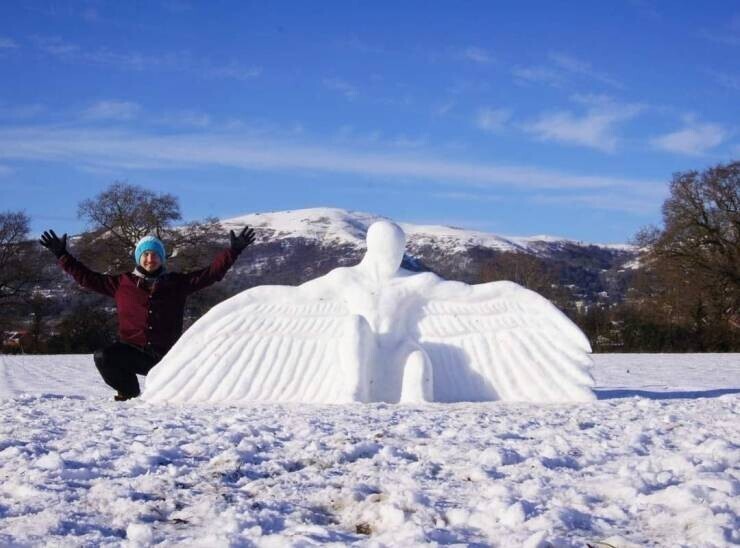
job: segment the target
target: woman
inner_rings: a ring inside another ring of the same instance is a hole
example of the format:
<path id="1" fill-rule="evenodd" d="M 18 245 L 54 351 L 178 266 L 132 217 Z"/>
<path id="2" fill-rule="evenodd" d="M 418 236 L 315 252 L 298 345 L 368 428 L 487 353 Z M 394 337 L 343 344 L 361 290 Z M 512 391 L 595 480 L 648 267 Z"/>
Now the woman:
<path id="1" fill-rule="evenodd" d="M 61 268 L 75 279 L 79 285 L 115 299 L 118 318 L 118 341 L 94 354 L 94 361 L 104 381 L 117 391 L 115 401 L 123 401 L 140 396 L 140 389 L 136 374 L 146 375 L 162 358 L 182 334 L 185 301 L 189 295 L 222 279 L 242 251 L 254 241 L 254 231 L 247 226 L 237 235 L 230 230 L 230 247 L 220 252 L 208 267 L 188 273 L 167 272 L 166 267 L 166 255 L 164 243 L 154 236 L 146 236 L 137 243 L 134 255 L 136 265 L 132 272 L 113 275 L 102 274 L 91 270 L 69 254 L 66 248 L 67 234 L 60 239 L 52 230 L 43 233 L 39 243 L 55 254 Z"/>

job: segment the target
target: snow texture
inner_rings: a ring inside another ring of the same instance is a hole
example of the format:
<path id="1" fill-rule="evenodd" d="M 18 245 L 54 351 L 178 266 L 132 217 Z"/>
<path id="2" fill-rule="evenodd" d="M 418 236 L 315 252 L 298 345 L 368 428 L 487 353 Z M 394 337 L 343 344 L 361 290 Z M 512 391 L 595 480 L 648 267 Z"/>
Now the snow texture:
<path id="1" fill-rule="evenodd" d="M 328 274 L 297 287 L 263 286 L 247 290 L 214 307 L 188 330 L 147 379 L 143 398 L 152 402 L 224 402 L 241 404 L 258 401 L 327 403 L 378 402 L 532 401 L 537 402 L 591 401 L 590 346 L 582 332 L 550 302 L 535 293 L 508 281 L 474 285 L 445 281 L 431 273 L 413 273 L 400 268 L 406 244 L 404 231 L 394 223 L 378 220 L 367 231 L 367 253 L 358 266 L 335 269 Z"/>
<path id="2" fill-rule="evenodd" d="M 594 369 L 596 401 L 575 405 L 496 402 L 398 405 L 380 403 L 333 405 L 256 403 L 243 406 L 203 405 L 153 405 L 139 399 L 118 404 L 99 378 L 91 356 L 0 356 L 0 546 L 145 546 L 154 544 L 186 546 L 409 546 L 434 545 L 555 547 L 598 546 L 726 546 L 740 543 L 740 355 L 693 355 L 596 355 Z"/>

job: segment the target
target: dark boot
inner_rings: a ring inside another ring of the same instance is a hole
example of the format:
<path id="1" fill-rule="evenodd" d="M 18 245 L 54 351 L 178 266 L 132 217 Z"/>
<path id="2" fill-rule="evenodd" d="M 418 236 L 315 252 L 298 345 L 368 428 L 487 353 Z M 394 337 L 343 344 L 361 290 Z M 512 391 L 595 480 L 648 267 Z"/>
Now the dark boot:
<path id="1" fill-rule="evenodd" d="M 119 392 L 114 396 L 114 400 L 117 401 L 126 401 L 140 396 L 140 394 L 132 395 L 128 395 L 122 394 Z"/>

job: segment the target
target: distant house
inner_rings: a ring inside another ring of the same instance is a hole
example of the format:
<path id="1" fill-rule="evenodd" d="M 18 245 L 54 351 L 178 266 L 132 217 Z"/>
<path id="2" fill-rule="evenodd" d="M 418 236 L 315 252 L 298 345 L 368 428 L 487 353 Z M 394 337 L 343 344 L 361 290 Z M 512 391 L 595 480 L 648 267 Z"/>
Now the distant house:
<path id="1" fill-rule="evenodd" d="M 18 331 L 8 331 L 3 333 L 2 342 L 2 353 L 22 353 L 31 345 L 31 336 L 29 332 L 24 330 L 20 330 Z"/>

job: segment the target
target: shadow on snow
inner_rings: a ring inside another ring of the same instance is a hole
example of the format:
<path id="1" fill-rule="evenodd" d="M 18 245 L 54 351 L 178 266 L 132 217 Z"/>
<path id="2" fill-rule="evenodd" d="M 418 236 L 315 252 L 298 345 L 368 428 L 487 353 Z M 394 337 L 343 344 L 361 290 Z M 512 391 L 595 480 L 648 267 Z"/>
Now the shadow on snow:
<path id="1" fill-rule="evenodd" d="M 666 391 L 662 392 L 630 389 L 615 389 L 611 390 L 597 389 L 594 392 L 599 400 L 616 399 L 620 398 L 639 397 L 657 400 L 680 399 L 714 398 L 726 395 L 740 393 L 740 388 L 728 388 L 724 389 L 699 390 L 685 391 Z"/>

